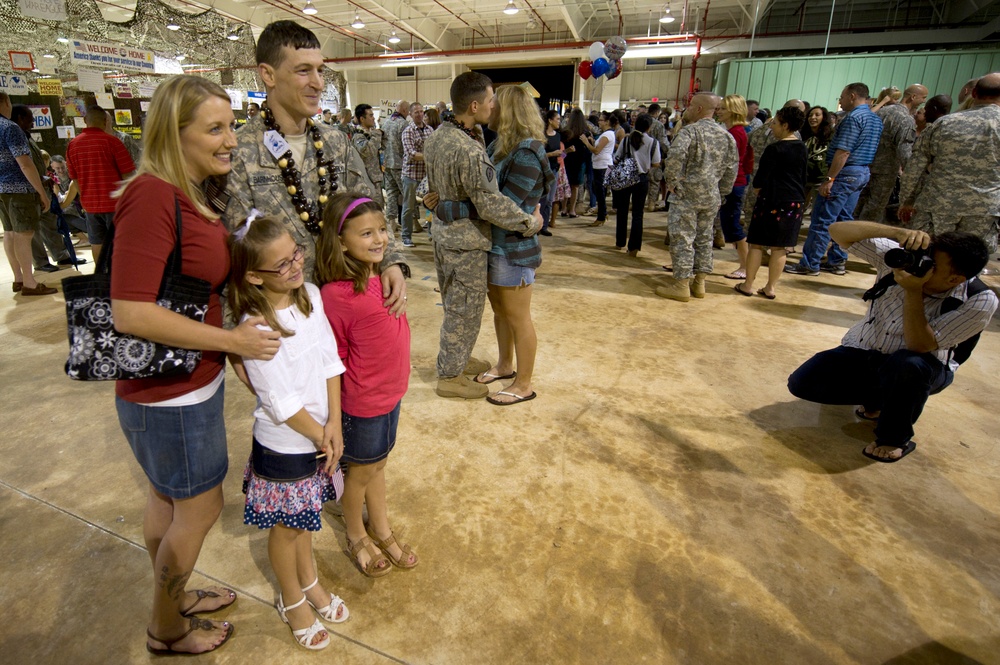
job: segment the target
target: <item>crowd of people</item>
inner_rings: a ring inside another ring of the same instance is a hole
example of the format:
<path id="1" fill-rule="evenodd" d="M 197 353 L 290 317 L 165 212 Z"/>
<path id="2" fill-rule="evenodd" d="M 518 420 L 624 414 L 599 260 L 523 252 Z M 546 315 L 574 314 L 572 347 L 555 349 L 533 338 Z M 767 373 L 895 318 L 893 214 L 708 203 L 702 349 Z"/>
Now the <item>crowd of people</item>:
<path id="1" fill-rule="evenodd" d="M 155 581 L 146 647 L 155 654 L 200 653 L 217 649 L 234 635 L 232 624 L 198 617 L 236 603 L 236 593 L 224 587 L 186 589 L 204 539 L 220 514 L 228 456 L 223 404 L 226 360 L 257 400 L 249 459 L 244 470 L 245 523 L 269 530 L 268 553 L 278 590 L 277 611 L 298 645 L 315 651 L 331 643 L 325 625 L 349 620 L 347 604 L 319 580 L 311 547 L 324 502 L 341 501 L 350 555 L 362 574 L 375 578 L 419 565 L 416 549 L 397 540 L 390 522 L 385 474 L 410 373 L 406 250 L 422 230 L 429 233 L 444 313 L 437 360 L 437 395 L 509 406 L 532 400 L 537 337 L 531 315 L 532 290 L 547 235 L 565 219 L 594 214 L 593 227 L 616 215 L 615 247 L 635 257 L 641 249 L 644 213 L 666 208 L 671 275 L 655 294 L 679 302 L 706 297 L 717 227 L 740 261 L 729 275 L 739 295 L 774 300 L 780 275 L 845 274 L 848 250 L 877 269 L 869 315 L 850 330 L 839 347 L 808 359 L 788 380 L 793 395 L 825 404 L 858 404 L 857 417 L 877 422 L 874 441 L 862 452 L 876 461 L 895 462 L 914 450 L 913 427 L 928 396 L 945 388 L 996 310 L 998 298 L 976 278 L 996 248 L 1000 195 L 996 158 L 1000 131 L 1000 74 L 989 74 L 963 87 L 960 112 L 950 113 L 951 101 L 916 84 L 872 97 L 863 82 L 842 89 L 837 113 L 793 98 L 773 115 L 741 96 L 698 92 L 681 113 L 663 113 L 658 105 L 595 114 L 543 112 L 526 91 L 469 71 L 454 78 L 448 103 L 429 108 L 400 101 L 379 128 L 367 103 L 339 116 L 315 114 L 325 66 L 316 35 L 291 21 L 278 21 L 261 32 L 255 58 L 268 98 L 237 132 L 227 92 L 205 79 L 184 74 L 162 83 L 151 101 L 141 158 L 135 160 L 98 107 L 87 110 L 86 129 L 70 143 L 66 157 L 37 160 L 20 113 L 0 94 L 0 212 L 15 291 L 28 296 L 55 292 L 34 278 L 31 246 L 44 209 L 57 217 L 81 204 L 95 260 L 111 240 L 111 299 L 116 329 L 154 342 L 203 351 L 191 374 L 117 381 L 116 408 L 123 431 L 149 482 L 143 529 Z M 174 248 L 178 223 L 184 232 L 183 273 L 207 281 L 213 289 L 204 323 L 186 318 L 157 303 L 162 275 Z M 495 364 L 472 357 L 487 300 L 492 307 L 498 350 Z M 799 264 L 786 265 L 811 205 L 810 225 Z M 768 281 L 755 291 L 756 275 L 767 259 Z M 43 244 L 61 266 L 67 259 L 48 241 Z"/>

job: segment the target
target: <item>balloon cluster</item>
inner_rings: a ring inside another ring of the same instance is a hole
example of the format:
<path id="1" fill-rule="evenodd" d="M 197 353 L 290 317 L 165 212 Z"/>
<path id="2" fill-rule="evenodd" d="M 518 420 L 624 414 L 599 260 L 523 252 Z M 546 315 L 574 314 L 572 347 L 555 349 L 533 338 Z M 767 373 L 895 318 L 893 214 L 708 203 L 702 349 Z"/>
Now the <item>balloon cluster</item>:
<path id="1" fill-rule="evenodd" d="M 605 43 L 599 42 L 594 42 L 589 49 L 590 60 L 582 61 L 578 68 L 578 74 L 585 80 L 592 77 L 596 79 L 605 76 L 610 80 L 619 76 L 622 71 L 622 64 L 621 59 L 627 49 L 627 44 L 621 36 L 614 36 Z"/>

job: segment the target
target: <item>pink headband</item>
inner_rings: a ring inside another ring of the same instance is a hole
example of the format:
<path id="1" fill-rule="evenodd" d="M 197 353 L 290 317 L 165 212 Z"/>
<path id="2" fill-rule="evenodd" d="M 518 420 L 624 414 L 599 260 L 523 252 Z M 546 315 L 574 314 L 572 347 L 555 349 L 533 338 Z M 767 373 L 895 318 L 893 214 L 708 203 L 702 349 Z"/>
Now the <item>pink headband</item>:
<path id="1" fill-rule="evenodd" d="M 343 214 L 340 220 L 337 231 L 339 235 L 342 231 L 343 226 L 350 213 L 359 206 L 367 202 L 372 202 L 371 198 L 361 197 L 350 203 Z"/>

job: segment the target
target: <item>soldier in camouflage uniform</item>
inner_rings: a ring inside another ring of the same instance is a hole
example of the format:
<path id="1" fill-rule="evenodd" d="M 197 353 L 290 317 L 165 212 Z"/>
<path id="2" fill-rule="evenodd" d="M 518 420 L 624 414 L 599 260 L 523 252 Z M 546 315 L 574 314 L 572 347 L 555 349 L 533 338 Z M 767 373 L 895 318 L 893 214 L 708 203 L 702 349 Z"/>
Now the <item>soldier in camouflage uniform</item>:
<path id="1" fill-rule="evenodd" d="M 396 110 L 382 123 L 386 197 L 387 201 L 386 218 L 398 227 L 401 225 L 402 202 L 402 175 L 403 157 L 402 132 L 408 126 L 409 102 L 400 100 L 397 105 Z"/>
<path id="2" fill-rule="evenodd" d="M 647 111 L 651 118 L 651 124 L 648 135 L 660 143 L 661 160 L 666 160 L 670 144 L 665 127 L 659 119 L 661 107 L 656 103 L 652 103 Z M 663 177 L 663 166 L 651 166 L 648 173 L 649 187 L 647 195 L 646 210 L 653 211 L 658 198 Z"/>
<path id="3" fill-rule="evenodd" d="M 878 149 L 870 166 L 870 182 L 861 195 L 854 215 L 854 219 L 886 222 L 886 209 L 900 171 L 909 160 L 916 135 L 916 125 L 913 116 L 917 109 L 927 99 L 928 89 L 920 84 L 914 84 L 907 88 L 900 103 L 891 103 L 878 110 L 876 114 L 882 119 L 883 127 Z"/>
<path id="4" fill-rule="evenodd" d="M 244 223 L 252 208 L 282 220 L 297 243 L 305 246 L 304 273 L 311 281 L 315 260 L 315 238 L 305 225 L 291 198 L 276 157 L 265 146 L 264 113 L 272 114 L 285 136 L 304 135 L 304 151 L 301 159 L 295 159 L 305 197 L 314 210 L 321 212 L 324 202 L 320 199 L 316 153 L 309 129 L 319 96 L 325 86 L 322 75 L 324 65 L 319 43 L 312 32 L 289 20 L 269 24 L 262 33 L 257 46 L 258 71 L 267 89 L 267 101 L 262 113 L 250 119 L 237 136 L 237 146 L 231 153 L 231 167 L 226 192 L 229 198 L 222 218 L 231 231 Z M 338 189 L 359 191 L 373 198 L 375 191 L 360 156 L 345 134 L 323 123 L 315 123 L 321 135 L 324 160 L 332 163 Z M 401 313 L 405 307 L 405 288 L 404 271 L 409 273 L 398 244 L 390 235 L 390 245 L 384 257 L 383 284 L 391 287 L 388 303 L 393 313 Z M 310 67 L 309 76 L 302 76 L 298 71 L 305 67 Z M 295 153 L 295 139 L 288 141 Z M 311 44 L 307 47 L 295 48 L 301 43 Z"/>
<path id="5" fill-rule="evenodd" d="M 977 235 L 987 243 L 991 253 L 997 250 L 997 231 L 1000 218 L 1000 73 L 992 73 L 978 80 L 973 90 L 974 106 L 969 110 L 939 118 L 924 130 L 902 177 L 900 195 L 899 220 L 911 227 L 936 236 L 949 231 L 963 231 Z"/>
<path id="6" fill-rule="evenodd" d="M 705 278 L 713 269 L 712 245 L 713 223 L 723 198 L 731 191 L 737 175 L 739 156 L 735 140 L 723 126 L 715 122 L 713 117 L 722 99 L 713 93 L 698 93 L 692 100 L 685 114 L 683 127 L 675 138 L 664 166 L 664 177 L 668 189 L 672 194 L 668 219 L 673 276 L 667 286 L 656 287 L 656 295 L 685 302 L 692 296 L 702 298 L 705 294 Z"/>
<path id="7" fill-rule="evenodd" d="M 358 124 L 358 128 L 353 135 L 353 142 L 361 157 L 366 169 L 367 174 L 374 185 L 373 199 L 384 207 L 385 203 L 382 190 L 383 174 L 380 159 L 383 137 L 382 131 L 376 127 L 372 107 L 367 104 L 361 104 L 356 107 L 355 116 Z"/>
<path id="8" fill-rule="evenodd" d="M 491 224 L 530 236 L 540 230 L 543 221 L 537 213 L 533 216 L 523 212 L 517 204 L 499 192 L 496 174 L 476 124 L 488 122 L 494 103 L 492 84 L 486 76 L 473 72 L 458 75 L 451 87 L 452 104 L 455 114 L 454 121 L 444 123 L 424 141 L 424 154 L 430 190 L 438 195 L 442 205 L 471 203 L 476 212 L 474 219 L 441 214 L 442 221 L 434 226 L 434 259 L 444 310 L 437 364 L 438 381 L 436 392 L 443 397 L 482 398 L 489 393 L 487 387 L 463 375 L 479 333 L 487 294 L 487 255 L 492 246 Z"/>

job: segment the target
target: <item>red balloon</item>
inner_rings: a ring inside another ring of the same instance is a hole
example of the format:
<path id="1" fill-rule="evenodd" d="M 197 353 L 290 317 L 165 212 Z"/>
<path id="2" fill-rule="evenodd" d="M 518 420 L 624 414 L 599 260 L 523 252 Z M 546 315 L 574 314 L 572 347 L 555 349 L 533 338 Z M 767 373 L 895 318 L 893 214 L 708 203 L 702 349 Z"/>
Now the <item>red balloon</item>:
<path id="1" fill-rule="evenodd" d="M 581 78 L 585 80 L 591 78 L 592 74 L 592 65 L 591 61 L 584 61 L 580 63 L 578 69 L 578 73 Z"/>

